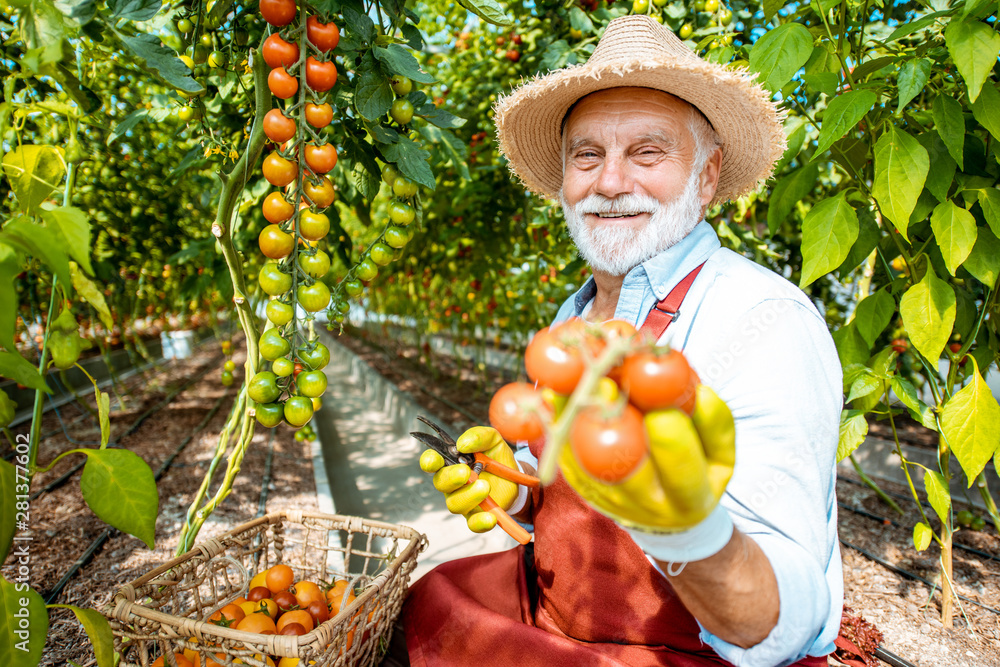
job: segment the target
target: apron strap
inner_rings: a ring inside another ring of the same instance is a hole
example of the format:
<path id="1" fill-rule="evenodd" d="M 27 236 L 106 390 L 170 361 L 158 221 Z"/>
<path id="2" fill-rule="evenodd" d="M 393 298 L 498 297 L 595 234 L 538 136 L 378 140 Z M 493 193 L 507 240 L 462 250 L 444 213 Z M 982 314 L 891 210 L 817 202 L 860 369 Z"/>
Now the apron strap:
<path id="1" fill-rule="evenodd" d="M 666 297 L 654 305 L 639 331 L 648 335 L 655 341 L 660 338 L 672 322 L 680 316 L 680 306 L 695 279 L 704 265 L 703 263 L 694 269 L 672 289 Z"/>

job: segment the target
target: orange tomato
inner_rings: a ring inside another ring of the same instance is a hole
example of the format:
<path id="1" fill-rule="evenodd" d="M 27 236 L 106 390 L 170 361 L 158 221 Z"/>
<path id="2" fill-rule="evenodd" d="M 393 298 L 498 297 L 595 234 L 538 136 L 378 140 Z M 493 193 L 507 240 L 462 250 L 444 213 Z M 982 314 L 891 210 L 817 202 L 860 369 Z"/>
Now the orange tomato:
<path id="1" fill-rule="evenodd" d="M 337 580 L 327 592 L 326 596 L 326 600 L 330 609 L 331 616 L 335 616 L 344 607 L 348 606 L 356 597 L 352 589 L 345 599 L 344 594 L 350 587 L 349 581 L 343 580 Z"/>
<path id="2" fill-rule="evenodd" d="M 307 581 L 300 581 L 295 584 L 293 589 L 289 589 L 295 596 L 301 609 L 306 609 L 312 602 L 319 601 L 325 601 L 325 597 L 318 585 L 313 582 Z"/>
<path id="3" fill-rule="evenodd" d="M 268 182 L 277 187 L 283 187 L 288 185 L 295 181 L 297 174 L 297 170 L 295 164 L 286 159 L 276 152 L 272 152 L 264 159 L 262 167 L 263 174 Z"/>
<path id="4" fill-rule="evenodd" d="M 284 115 L 280 109 L 271 109 L 265 116 L 263 123 L 263 129 L 266 136 L 272 141 L 277 144 L 281 144 L 290 140 L 296 135 L 296 124 L 294 120 Z"/>
<path id="5" fill-rule="evenodd" d="M 250 613 L 236 627 L 237 629 L 260 634 L 276 634 L 276 627 L 274 622 L 270 616 L 264 613 Z"/>
<path id="6" fill-rule="evenodd" d="M 294 574 L 291 567 L 285 564 L 278 564 L 271 568 L 266 578 L 266 584 L 272 593 L 276 593 L 287 590 L 294 581 Z"/>
<path id="7" fill-rule="evenodd" d="M 321 128 L 331 124 L 333 117 L 333 112 L 332 107 L 329 103 L 325 103 L 317 105 L 308 102 L 305 106 L 305 114 L 307 122 L 316 128 Z"/>
<path id="8" fill-rule="evenodd" d="M 284 67 L 279 67 L 272 70 L 268 76 L 268 86 L 273 95 L 281 99 L 288 99 L 293 97 L 298 90 L 299 83 L 297 78 L 290 75 Z"/>
<path id="9" fill-rule="evenodd" d="M 305 179 L 303 186 L 304 193 L 313 204 L 320 208 L 325 208 L 331 205 L 335 198 L 335 190 L 328 177 L 322 176 L 315 182 L 309 179 Z"/>
<path id="10" fill-rule="evenodd" d="M 194 667 L 193 663 L 182 653 L 173 653 L 178 667 Z M 159 667 L 170 666 L 170 662 L 165 662 L 165 656 L 162 656 L 152 663 L 152 667 Z"/>
<path id="11" fill-rule="evenodd" d="M 310 613 L 304 609 L 295 610 L 288 611 L 281 615 L 277 622 L 276 629 L 279 634 L 288 625 L 292 623 L 297 623 L 301 625 L 309 632 L 316 626 Z"/>
<path id="12" fill-rule="evenodd" d="M 313 172 L 319 174 L 324 174 L 332 170 L 337 162 L 337 149 L 331 144 L 324 144 L 318 146 L 309 144 L 305 146 L 305 159 L 306 163 Z"/>
<path id="13" fill-rule="evenodd" d="M 294 213 L 294 206 L 289 202 L 278 192 L 271 192 L 265 199 L 262 205 L 263 215 L 270 223 L 279 223 L 289 219 Z"/>
<path id="14" fill-rule="evenodd" d="M 226 627 L 231 627 L 237 625 L 246 615 L 242 608 L 237 605 L 230 603 L 211 615 L 208 620 L 214 624 Z"/>

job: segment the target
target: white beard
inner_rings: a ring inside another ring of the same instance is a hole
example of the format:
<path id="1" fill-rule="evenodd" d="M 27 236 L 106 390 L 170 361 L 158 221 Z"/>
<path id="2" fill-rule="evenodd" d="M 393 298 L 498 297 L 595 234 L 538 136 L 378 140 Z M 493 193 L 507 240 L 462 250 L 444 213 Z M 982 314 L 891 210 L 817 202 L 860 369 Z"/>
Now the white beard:
<path id="1" fill-rule="evenodd" d="M 615 275 L 625 275 L 633 268 L 679 242 L 691 232 L 701 220 L 702 205 L 700 200 L 698 170 L 693 170 L 684 190 L 675 200 L 663 205 L 651 195 L 625 194 L 612 199 L 596 194 L 590 195 L 571 208 L 560 193 L 560 198 L 568 229 L 580 255 L 593 270 Z M 637 229 L 632 226 L 611 221 L 587 225 L 584 215 L 612 212 L 622 214 L 650 213 L 650 220 L 642 227 Z"/>

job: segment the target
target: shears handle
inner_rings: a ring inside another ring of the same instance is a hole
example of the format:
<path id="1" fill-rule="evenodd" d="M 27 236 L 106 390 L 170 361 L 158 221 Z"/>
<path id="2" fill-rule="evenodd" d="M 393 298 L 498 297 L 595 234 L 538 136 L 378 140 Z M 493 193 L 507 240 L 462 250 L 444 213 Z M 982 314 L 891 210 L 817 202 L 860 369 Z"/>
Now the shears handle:
<path id="1" fill-rule="evenodd" d="M 502 464 L 480 452 L 474 454 L 475 459 L 475 463 L 481 464 L 483 472 L 488 472 L 511 482 L 531 488 L 537 488 L 540 482 L 538 478 Z"/>
<path id="2" fill-rule="evenodd" d="M 511 537 L 523 545 L 528 544 L 531 540 L 531 535 L 519 524 L 489 496 L 479 504 L 480 509 L 484 511 L 492 514 L 496 517 L 498 525 Z M 469 484 L 474 482 L 479 478 L 475 471 L 471 471 L 469 480 Z"/>

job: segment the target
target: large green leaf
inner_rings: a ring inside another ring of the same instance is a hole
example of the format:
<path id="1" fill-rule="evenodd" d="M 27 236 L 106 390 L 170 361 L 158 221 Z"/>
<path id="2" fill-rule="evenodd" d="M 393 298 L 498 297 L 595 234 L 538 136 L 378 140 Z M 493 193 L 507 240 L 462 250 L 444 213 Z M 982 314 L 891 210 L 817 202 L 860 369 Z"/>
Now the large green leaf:
<path id="1" fill-rule="evenodd" d="M 927 152 L 929 160 L 929 169 L 925 184 L 925 188 L 940 202 L 946 201 L 954 180 L 956 165 L 937 133 L 931 132 L 925 132 L 917 136 L 917 139 Z M 920 216 L 918 212 L 920 208 L 918 199 L 918 207 L 911 216 L 910 223 L 924 220 L 926 215 Z"/>
<path id="2" fill-rule="evenodd" d="M 881 238 L 881 232 L 871 212 L 868 208 L 855 209 L 858 216 L 859 226 L 858 237 L 838 271 L 841 278 L 845 278 L 848 274 L 869 257 L 876 247 Z"/>
<path id="3" fill-rule="evenodd" d="M 68 254 L 89 274 L 93 275 L 93 270 L 90 259 L 90 246 L 91 226 L 87 215 L 80 209 L 70 206 L 63 206 L 43 210 L 41 214 L 47 226 L 61 234 Z"/>
<path id="4" fill-rule="evenodd" d="M 964 263 L 963 267 L 978 280 L 990 288 L 994 288 L 1000 272 L 1000 240 L 987 228 L 979 228 L 975 245 Z"/>
<path id="5" fill-rule="evenodd" d="M 956 296 L 951 286 L 936 276 L 929 262 L 922 280 L 909 288 L 903 296 L 900 303 L 900 311 L 904 326 L 915 348 L 932 363 L 936 363 L 951 335 L 956 313 Z"/>
<path id="6" fill-rule="evenodd" d="M 879 204 L 883 215 L 892 222 L 903 236 L 908 239 L 907 231 L 909 220 L 925 182 L 929 168 L 929 160 L 927 152 L 919 142 L 906 132 L 890 125 L 889 131 L 883 134 L 875 144 L 875 174 L 872 192 Z"/>
<path id="7" fill-rule="evenodd" d="M 879 289 L 858 303 L 855 314 L 858 330 L 869 346 L 873 345 L 889 323 L 895 311 L 896 302 L 886 289 Z"/>
<path id="8" fill-rule="evenodd" d="M 857 410 L 843 410 L 839 430 L 839 439 L 837 451 L 837 462 L 841 461 L 846 458 L 857 449 L 864 440 L 868 432 L 868 424 L 862 411 Z"/>
<path id="9" fill-rule="evenodd" d="M 898 75 L 898 95 L 897 112 L 901 112 L 906 105 L 922 91 L 928 80 L 930 74 L 932 62 L 926 58 L 916 58 L 905 61 L 900 68 Z"/>
<path id="10" fill-rule="evenodd" d="M 416 58 L 404 47 L 398 44 L 391 44 L 387 47 L 375 47 L 373 52 L 376 58 L 386 63 L 394 74 L 400 74 L 418 83 L 430 84 L 436 81 L 433 76 L 421 70 Z"/>
<path id="11" fill-rule="evenodd" d="M 1000 36 L 986 24 L 974 19 L 956 20 L 952 19 L 945 30 L 945 39 L 948 50 L 968 88 L 969 98 L 973 102 L 977 99 L 984 84 L 997 62 L 998 55 L 1000 55 Z"/>
<path id="12" fill-rule="evenodd" d="M 108 5 L 113 17 L 133 21 L 147 21 L 156 15 L 162 5 L 161 0 L 110 0 Z"/>
<path id="13" fill-rule="evenodd" d="M 950 512 L 951 504 L 951 499 L 949 489 L 945 479 L 941 473 L 929 469 L 925 469 L 924 482 L 925 489 L 929 502 L 943 525 L 947 523 Z"/>
<path id="14" fill-rule="evenodd" d="M 107 618 L 96 610 L 80 608 L 72 605 L 52 604 L 51 608 L 61 608 L 71 610 L 83 626 L 94 650 L 96 660 L 98 667 L 115 667 L 114 636 Z"/>
<path id="15" fill-rule="evenodd" d="M 790 22 L 781 25 L 765 34 L 756 42 L 751 50 L 749 60 L 750 71 L 761 74 L 759 79 L 770 91 L 779 91 L 806 62 L 813 51 L 813 38 L 808 29 L 800 23 Z"/>
<path id="16" fill-rule="evenodd" d="M 964 169 L 964 150 L 965 128 L 961 103 L 946 94 L 936 96 L 932 106 L 932 114 L 937 132 L 944 143 L 949 153 L 961 169 Z"/>
<path id="17" fill-rule="evenodd" d="M 15 287 L 15 279 L 21 270 L 20 262 L 15 249 L 6 244 L 0 243 L 0 346 L 8 350 L 15 350 L 15 345 L 13 337 L 15 328 L 18 309 L 18 293 Z"/>
<path id="18" fill-rule="evenodd" d="M 1000 141 L 1000 93 L 993 84 L 984 85 L 978 98 L 971 105 L 972 112 L 977 121 L 996 139 Z"/>
<path id="19" fill-rule="evenodd" d="M 857 215 L 846 199 L 846 193 L 842 192 L 813 206 L 803 221 L 802 242 L 803 267 L 800 282 L 801 287 L 808 285 L 821 276 L 834 270 L 843 262 L 858 236 L 859 226 Z"/>
<path id="20" fill-rule="evenodd" d="M 977 236 L 977 228 L 974 216 L 963 208 L 956 205 L 950 200 L 937 205 L 931 216 L 931 226 L 949 272 L 954 276 L 958 268 L 966 259 L 973 249 Z"/>
<path id="21" fill-rule="evenodd" d="M 916 389 L 910 381 L 899 375 L 894 375 L 890 381 L 891 387 L 894 393 L 908 410 L 913 418 L 927 428 L 936 431 L 937 427 L 934 412 L 929 406 L 919 399 Z"/>
<path id="22" fill-rule="evenodd" d="M 488 23 L 500 26 L 508 26 L 514 23 L 504 12 L 502 6 L 494 0 L 458 0 L 459 4 L 481 18 Z"/>
<path id="23" fill-rule="evenodd" d="M 383 147 L 382 151 L 384 156 L 391 162 L 393 162 L 403 175 L 419 184 L 431 189 L 435 188 L 436 182 L 432 171 L 427 161 L 430 154 L 414 141 L 408 137 L 402 136 L 397 143 Z"/>
<path id="24" fill-rule="evenodd" d="M 15 503 L 17 492 L 17 472 L 14 466 L 5 460 L 0 459 L 0 496 L 8 500 L 0 508 L 0 564 L 5 561 L 12 545 L 13 538 L 16 533 L 17 512 Z M 26 482 L 22 492 L 26 497 L 28 489 Z"/>
<path id="25" fill-rule="evenodd" d="M 46 227 L 31 222 L 25 217 L 9 221 L 0 232 L 0 241 L 20 249 L 24 253 L 42 261 L 58 278 L 63 288 L 72 293 L 72 287 L 67 254 L 66 240 L 58 230 L 54 231 Z"/>
<path id="26" fill-rule="evenodd" d="M 122 42 L 133 55 L 144 63 L 144 68 L 149 72 L 159 77 L 176 88 L 191 93 L 200 93 L 203 89 L 202 85 L 191 77 L 191 70 L 178 57 L 174 51 L 163 45 L 158 37 L 149 34 L 141 33 L 134 36 L 130 36 L 118 33 Z"/>
<path id="27" fill-rule="evenodd" d="M 51 393 L 51 389 L 46 386 L 44 378 L 39 373 L 37 368 L 18 354 L 13 352 L 0 351 L 0 377 L 5 377 L 13 380 L 32 389 L 40 390 L 46 393 Z"/>
<path id="28" fill-rule="evenodd" d="M 88 456 L 80 482 L 81 492 L 88 505 L 97 516 L 106 523 L 143 541 L 151 550 L 154 546 L 156 517 L 158 509 L 158 495 L 153 474 L 148 465 L 137 455 L 130 451 L 119 449 L 94 450 L 79 450 Z"/>
<path id="29" fill-rule="evenodd" d="M 810 163 L 783 177 L 774 186 L 768 198 L 768 206 L 767 217 L 769 232 L 773 235 L 792 211 L 796 203 L 812 192 L 813 192 L 819 171 L 819 165 Z"/>
<path id="30" fill-rule="evenodd" d="M 927 549 L 933 536 L 933 531 L 930 526 L 922 522 L 918 522 L 914 527 L 913 532 L 913 541 L 915 549 L 919 552 Z"/>
<path id="31" fill-rule="evenodd" d="M 769 22 L 774 15 L 786 4 L 785 0 L 763 0 L 762 6 L 764 15 L 763 18 L 765 22 Z"/>
<path id="32" fill-rule="evenodd" d="M 89 279 L 78 267 L 75 263 L 71 263 L 70 267 L 72 283 L 78 294 L 86 300 L 95 310 L 104 325 L 110 330 L 114 327 L 114 323 L 103 293 L 94 282 Z"/>
<path id="33" fill-rule="evenodd" d="M 848 91 L 833 99 L 824 112 L 822 125 L 814 155 L 818 157 L 855 126 L 874 105 L 877 99 L 876 94 L 870 90 Z"/>
<path id="34" fill-rule="evenodd" d="M 52 146 L 36 145 L 22 145 L 4 155 L 2 164 L 3 169 L 22 208 L 27 211 L 33 211 L 59 186 L 66 171 L 66 164 L 61 152 Z"/>
<path id="35" fill-rule="evenodd" d="M 38 593 L 30 587 L 30 577 L 16 577 L 12 568 L 11 575 L 13 579 L 9 581 L 0 575 L 0 665 L 7 667 L 36 667 L 39 663 L 48 633 L 49 621 L 44 601 Z"/>
<path id="36" fill-rule="evenodd" d="M 857 330 L 856 323 L 853 321 L 838 329 L 832 334 L 842 367 L 847 367 L 852 364 L 864 364 L 870 356 L 870 348 Z"/>
<path id="37" fill-rule="evenodd" d="M 359 77 L 354 99 L 356 109 L 361 116 L 368 120 L 375 120 L 386 114 L 392 105 L 393 95 L 389 80 L 381 72 L 370 70 L 362 72 Z"/>
<path id="38" fill-rule="evenodd" d="M 978 364 L 973 356 L 975 372 L 971 373 L 971 382 L 946 402 L 941 413 L 941 427 L 948 444 L 965 472 L 970 487 L 1000 446 L 1000 405 L 978 371 Z"/>
<path id="39" fill-rule="evenodd" d="M 983 211 L 985 219 L 993 232 L 996 236 L 1000 237 L 1000 190 L 992 187 L 988 187 L 978 191 L 978 200 Z"/>

